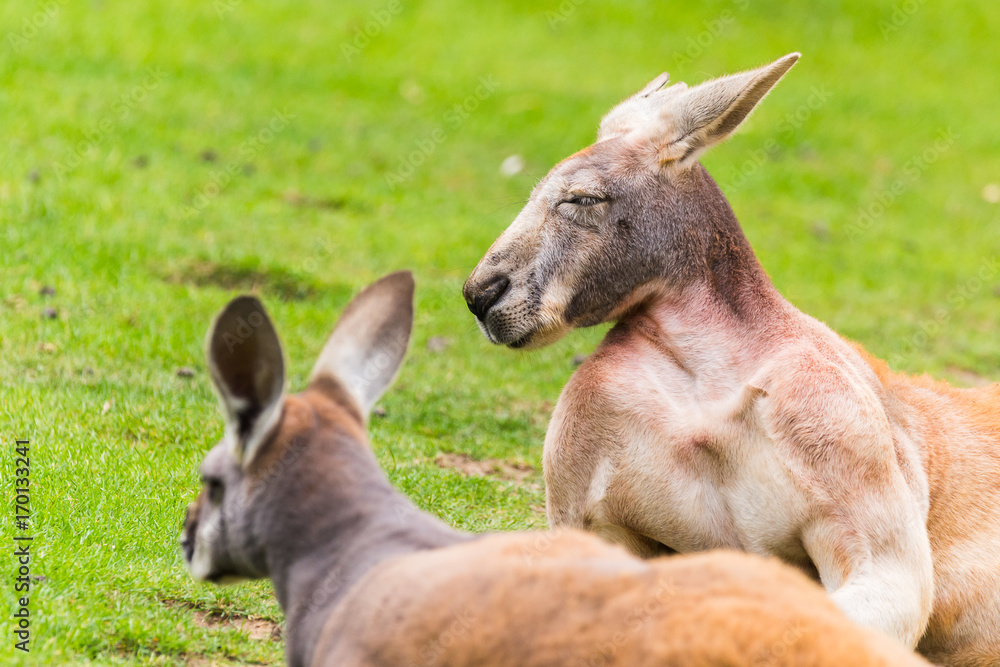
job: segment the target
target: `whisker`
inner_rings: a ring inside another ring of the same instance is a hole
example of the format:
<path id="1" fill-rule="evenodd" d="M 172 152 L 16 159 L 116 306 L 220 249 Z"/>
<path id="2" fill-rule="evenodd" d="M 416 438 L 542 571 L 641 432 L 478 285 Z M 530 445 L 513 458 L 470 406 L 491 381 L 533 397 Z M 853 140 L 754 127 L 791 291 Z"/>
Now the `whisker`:
<path id="1" fill-rule="evenodd" d="M 523 206 L 527 204 L 529 200 L 527 199 L 519 199 L 514 201 L 503 204 L 486 214 L 486 216 L 490 216 L 505 208 L 510 207 L 515 205 L 519 205 Z"/>

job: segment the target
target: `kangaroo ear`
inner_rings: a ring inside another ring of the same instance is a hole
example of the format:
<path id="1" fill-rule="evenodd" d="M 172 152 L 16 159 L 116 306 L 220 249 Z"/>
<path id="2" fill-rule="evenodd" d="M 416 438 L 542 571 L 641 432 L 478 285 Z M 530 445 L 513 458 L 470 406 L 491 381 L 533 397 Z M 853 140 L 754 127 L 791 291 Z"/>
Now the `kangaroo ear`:
<path id="1" fill-rule="evenodd" d="M 220 312 L 209 332 L 207 350 L 208 364 L 226 420 L 227 437 L 233 448 L 233 454 L 244 467 L 248 466 L 279 421 L 283 404 L 284 380 L 284 365 L 280 343 L 276 332 L 260 300 L 250 296 L 241 296 L 233 300 Z"/>
<path id="2" fill-rule="evenodd" d="M 701 153 L 730 136 L 800 57 L 800 53 L 792 53 L 764 67 L 712 80 L 690 88 L 682 83 L 649 91 L 650 86 L 612 110 L 601 123 L 601 139 L 635 132 L 636 141 L 649 142 L 661 163 L 674 163 L 682 166 L 692 163 Z"/>
<path id="3" fill-rule="evenodd" d="M 363 418 L 367 419 L 370 410 L 395 379 L 406 353 L 413 324 L 413 312 L 414 279 L 409 271 L 400 271 L 389 275 L 368 286 L 352 300 L 343 313 L 312 371 L 311 381 L 327 378 L 333 379 L 349 393 L 359 408 Z"/>
<path id="4" fill-rule="evenodd" d="M 669 73 L 663 72 L 651 81 L 642 89 L 632 97 L 639 98 L 647 97 L 657 91 L 665 87 L 669 81 Z"/>

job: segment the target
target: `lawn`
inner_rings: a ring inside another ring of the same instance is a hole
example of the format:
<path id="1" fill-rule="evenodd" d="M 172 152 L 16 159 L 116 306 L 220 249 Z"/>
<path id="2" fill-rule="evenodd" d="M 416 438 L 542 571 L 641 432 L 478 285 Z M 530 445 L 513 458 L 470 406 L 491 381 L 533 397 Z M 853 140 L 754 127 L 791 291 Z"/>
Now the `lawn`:
<path id="1" fill-rule="evenodd" d="M 416 328 L 408 362 L 371 426 L 373 447 L 395 485 L 455 527 L 472 531 L 545 528 L 540 456 L 547 418 L 578 357 L 594 348 L 603 330 L 578 331 L 551 348 L 525 354 L 492 347 L 479 334 L 460 294 L 466 276 L 550 166 L 591 142 L 601 114 L 663 70 L 688 83 L 758 65 L 797 49 L 804 57 L 733 140 L 706 156 L 773 281 L 793 303 L 907 372 L 929 372 L 966 385 L 1000 378 L 1000 122 L 997 118 L 1000 10 L 992 0 L 948 4 L 851 0 L 598 3 L 591 0 L 498 3 L 193 0 L 42 0 L 0 5 L 0 382 L 0 457 L 5 497 L 14 499 L 15 439 L 30 439 L 33 514 L 27 534 L 15 527 L 13 501 L 4 510 L 3 664 L 281 664 L 283 646 L 241 620 L 282 621 L 267 581 L 220 589 L 189 579 L 176 544 L 184 508 L 198 491 L 197 463 L 223 430 L 203 358 L 204 336 L 212 315 L 237 293 L 254 292 L 264 300 L 284 340 L 292 389 L 300 389 L 339 312 L 358 289 L 391 269 L 412 268 L 418 281 Z M 14 651 L 13 535 L 32 534 L 31 653 Z M 524 480 L 474 476 L 437 462 L 442 453 L 531 465 L 537 470 Z M 505 177 L 499 167 L 511 155 L 523 156 L 524 170 Z"/>

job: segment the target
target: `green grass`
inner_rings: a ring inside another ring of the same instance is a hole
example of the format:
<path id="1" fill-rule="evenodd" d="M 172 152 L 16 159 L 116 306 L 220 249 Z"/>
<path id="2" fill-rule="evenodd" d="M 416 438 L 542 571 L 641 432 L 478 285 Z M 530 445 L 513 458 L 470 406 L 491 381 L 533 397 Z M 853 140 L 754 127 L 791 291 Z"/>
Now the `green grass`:
<path id="1" fill-rule="evenodd" d="M 191 608 L 282 620 L 266 582 L 219 589 L 190 581 L 183 569 L 176 542 L 184 506 L 197 492 L 196 464 L 222 433 L 201 347 L 210 318 L 233 294 L 254 290 L 265 300 L 284 340 L 293 388 L 300 387 L 341 309 L 359 288 L 389 270 L 412 267 L 418 279 L 416 336 L 407 365 L 372 427 L 373 445 L 396 486 L 458 528 L 477 531 L 544 527 L 540 474 L 524 485 L 462 476 L 433 463 L 439 451 L 539 464 L 547 414 L 573 369 L 572 356 L 592 350 L 602 331 L 577 332 L 551 348 L 524 355 L 490 347 L 477 331 L 459 293 L 465 277 L 551 164 L 591 142 L 601 113 L 664 69 L 688 83 L 756 65 L 796 49 L 805 56 L 737 137 L 704 159 L 729 196 L 774 283 L 796 304 L 902 369 L 964 380 L 1000 377 L 1000 344 L 997 340 L 1000 208 L 982 197 L 984 185 L 1000 182 L 1000 135 L 997 122 L 1000 12 L 991 0 L 958 4 L 923 3 L 892 25 L 895 4 L 853 0 L 638 3 L 610 6 L 594 1 L 481 3 L 447 1 L 384 3 L 238 0 L 51 2 L 0 6 L 0 306 L 0 443 L 5 497 L 13 497 L 14 438 L 31 438 L 34 573 L 46 577 L 31 594 L 33 642 L 29 659 L 12 649 L 10 614 L 4 611 L 0 662 L 30 664 L 181 664 L 208 656 L 230 663 L 280 664 L 282 645 L 196 624 Z M 348 50 L 375 10 L 391 16 L 356 54 Z M 505 180 L 497 167 L 515 152 L 527 160 L 525 172 Z M 897 183 L 897 194 L 871 222 L 858 217 Z M 954 136 L 918 168 L 914 162 L 949 130 Z M 14 531 L 10 504 L 0 519 L 6 544 Z M 14 609 L 12 577 L 4 577 L 3 609 Z M 427 349 L 433 335 L 451 339 L 443 353 Z"/>

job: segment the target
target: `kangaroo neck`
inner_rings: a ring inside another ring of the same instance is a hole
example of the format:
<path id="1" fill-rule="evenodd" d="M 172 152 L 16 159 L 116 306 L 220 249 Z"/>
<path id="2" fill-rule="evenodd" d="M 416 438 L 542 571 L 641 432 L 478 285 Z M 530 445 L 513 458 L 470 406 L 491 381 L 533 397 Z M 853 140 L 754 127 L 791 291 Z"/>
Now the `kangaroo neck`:
<path id="1" fill-rule="evenodd" d="M 782 297 L 765 273 L 727 204 L 725 210 L 716 212 L 715 220 L 722 218 L 723 223 L 706 230 L 701 260 L 690 263 L 698 268 L 678 280 L 666 274 L 640 306 L 627 312 L 613 331 L 617 337 L 624 330 L 651 339 L 683 367 L 696 376 L 714 376 L 723 368 L 731 369 L 744 379 L 753 374 L 763 357 L 794 330 L 793 320 L 798 311 Z"/>
<path id="2" fill-rule="evenodd" d="M 355 478 L 352 488 L 365 488 L 363 502 L 331 499 L 323 528 L 312 533 L 326 536 L 326 542 L 309 545 L 274 544 L 269 546 L 274 555 L 271 576 L 277 598 L 285 613 L 286 657 L 290 666 L 309 665 L 326 621 L 332 611 L 363 576 L 387 559 L 429 549 L 442 548 L 471 538 L 451 528 L 435 517 L 418 509 L 404 496 L 395 490 L 383 475 L 370 451 L 360 450 L 354 454 L 370 460 L 371 468 L 361 479 Z"/>

